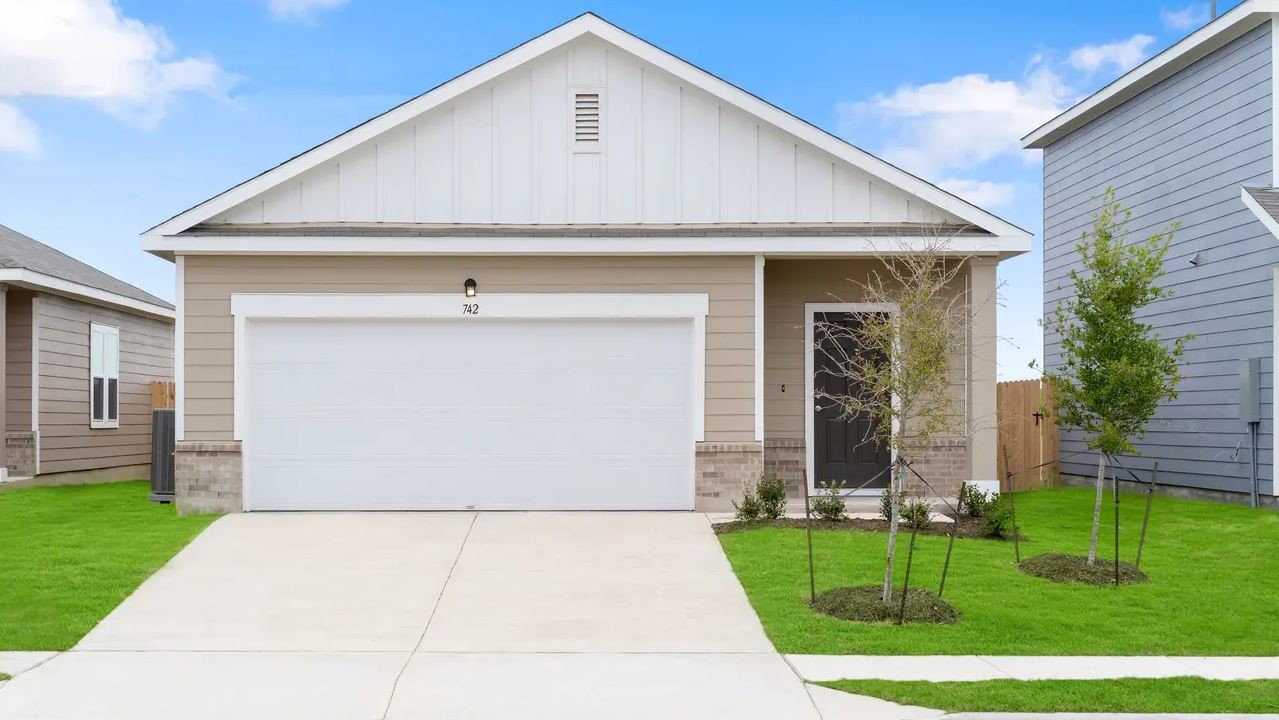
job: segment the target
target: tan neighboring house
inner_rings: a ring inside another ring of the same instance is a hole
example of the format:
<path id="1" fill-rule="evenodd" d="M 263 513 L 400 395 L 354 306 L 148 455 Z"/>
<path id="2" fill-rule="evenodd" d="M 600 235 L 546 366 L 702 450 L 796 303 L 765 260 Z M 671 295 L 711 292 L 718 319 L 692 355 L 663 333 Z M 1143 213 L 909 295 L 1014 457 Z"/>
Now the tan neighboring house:
<path id="1" fill-rule="evenodd" d="M 66 482 L 145 478 L 149 471 L 151 428 L 151 381 L 172 379 L 174 306 L 18 232 L 0 224 L 0 339 L 4 413 L 0 415 L 0 433 L 5 439 L 1 467 L 7 481 Z"/>
<path id="2" fill-rule="evenodd" d="M 977 299 L 968 350 L 955 360 L 956 389 L 974 433 L 938 443 L 928 471 L 952 492 L 961 479 L 995 483 L 995 274 L 999 260 L 1030 250 L 1030 234 L 596 17 L 587 13 L 160 224 L 143 235 L 144 249 L 175 262 L 177 271 L 177 498 L 183 510 L 406 509 L 725 509 L 761 471 L 777 472 L 798 495 L 802 478 L 854 486 L 883 468 L 888 455 L 858 444 L 847 424 L 813 402 L 817 360 L 809 349 L 814 317 L 850 322 L 879 309 L 858 304 L 851 278 L 865 277 L 877 253 L 909 250 L 939 231 L 952 237 L 951 250 L 968 258 L 961 284 Z"/>

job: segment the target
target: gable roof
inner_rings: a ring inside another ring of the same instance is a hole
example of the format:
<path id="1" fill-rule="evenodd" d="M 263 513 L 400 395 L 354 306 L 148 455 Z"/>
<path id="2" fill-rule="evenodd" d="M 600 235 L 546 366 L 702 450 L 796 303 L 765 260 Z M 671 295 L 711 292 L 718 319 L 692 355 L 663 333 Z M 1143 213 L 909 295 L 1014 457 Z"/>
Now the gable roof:
<path id="1" fill-rule="evenodd" d="M 26 272 L 8 273 L 0 270 L 0 279 L 93 299 L 103 300 L 117 305 L 172 317 L 173 305 L 130 284 L 120 280 L 32 238 L 0 224 L 0 269 Z M 84 291 L 77 292 L 76 285 Z M 58 283 L 45 278 L 64 282 Z"/>
<path id="2" fill-rule="evenodd" d="M 1279 189 L 1273 188 L 1265 188 L 1243 187 L 1240 192 L 1243 203 L 1272 234 L 1279 238 Z"/>
<path id="3" fill-rule="evenodd" d="M 1030 233 L 930 183 L 908 173 L 607 22 L 592 13 L 585 13 L 443 84 L 163 222 L 143 234 L 151 238 L 177 235 L 312 169 L 346 151 L 403 124 L 516 67 L 580 37 L 590 35 L 618 47 L 719 99 L 828 153 L 995 236 L 1009 240 L 1006 250 L 1019 251 L 1029 249 Z M 163 251 L 163 244 L 143 243 L 151 251 Z"/>
<path id="4" fill-rule="evenodd" d="M 1246 0 L 1240 4 L 1115 80 L 1021 138 L 1025 149 L 1041 149 L 1058 141 L 1089 122 L 1263 23 L 1271 21 L 1273 13 L 1279 12 L 1279 0 Z"/>

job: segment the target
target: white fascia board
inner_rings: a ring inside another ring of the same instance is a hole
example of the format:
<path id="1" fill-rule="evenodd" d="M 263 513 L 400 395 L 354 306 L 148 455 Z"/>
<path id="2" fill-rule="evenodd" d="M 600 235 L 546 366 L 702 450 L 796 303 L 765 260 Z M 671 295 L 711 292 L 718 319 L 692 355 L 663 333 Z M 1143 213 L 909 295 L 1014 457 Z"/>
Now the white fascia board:
<path id="1" fill-rule="evenodd" d="M 1022 146 L 1026 149 L 1041 149 L 1055 142 L 1107 110 L 1178 71 L 1258 25 L 1271 19 L 1269 14 L 1279 12 L 1279 0 L 1246 0 L 1240 4 L 1045 123 L 1022 138 Z"/>
<path id="2" fill-rule="evenodd" d="M 67 280 L 24 269 L 2 269 L 0 273 L 0 283 L 46 291 L 93 303 L 108 305 L 152 316 L 172 320 L 176 317 L 172 309 Z"/>
<path id="3" fill-rule="evenodd" d="M 684 236 L 625 237 L 491 237 L 457 236 L 432 237 L 306 236 L 239 235 L 235 236 L 144 236 L 142 249 L 163 256 L 188 254 L 355 255 L 664 255 L 749 254 L 833 256 L 892 254 L 935 245 L 938 239 L 929 237 L 743 236 L 696 237 Z M 948 239 L 947 252 L 953 254 L 998 254 L 1010 256 L 1031 250 L 1031 236 L 958 236 Z"/>
<path id="4" fill-rule="evenodd" d="M 1260 206 L 1252 196 L 1248 193 L 1246 188 L 1241 188 L 1241 198 L 1245 207 L 1250 210 L 1263 225 L 1279 240 L 1279 221 L 1276 221 L 1265 209 Z"/>
<path id="5" fill-rule="evenodd" d="M 514 68 L 588 33 L 612 44 L 742 110 L 964 220 L 997 235 L 1031 238 L 1030 233 L 829 133 L 595 16 L 587 13 L 537 37 L 413 99 L 200 204 L 148 230 L 146 234 L 173 235 L 201 223 L 360 144 L 453 99 Z"/>

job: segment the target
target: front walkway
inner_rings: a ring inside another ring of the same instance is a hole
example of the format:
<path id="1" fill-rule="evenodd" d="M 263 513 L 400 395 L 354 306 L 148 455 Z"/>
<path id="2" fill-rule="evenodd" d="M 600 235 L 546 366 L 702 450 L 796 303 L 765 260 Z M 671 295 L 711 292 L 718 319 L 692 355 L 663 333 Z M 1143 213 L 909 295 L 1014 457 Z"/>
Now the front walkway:
<path id="1" fill-rule="evenodd" d="M 233 514 L 216 522 L 96 627 L 76 648 L 18 675 L 0 690 L 0 718 L 271 718 L 529 718 L 820 718 L 809 691 L 768 642 L 703 515 L 679 513 L 452 513 Z"/>

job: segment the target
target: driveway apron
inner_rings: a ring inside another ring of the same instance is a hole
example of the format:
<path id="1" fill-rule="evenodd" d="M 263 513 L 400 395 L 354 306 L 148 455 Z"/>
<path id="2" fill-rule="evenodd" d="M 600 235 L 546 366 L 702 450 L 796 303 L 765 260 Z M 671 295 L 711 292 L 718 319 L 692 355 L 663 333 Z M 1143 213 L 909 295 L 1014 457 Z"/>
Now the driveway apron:
<path id="1" fill-rule="evenodd" d="M 285 513 L 232 515 L 219 520 L 100 623 L 76 648 L 18 676 L 0 689 L 0 718 L 31 718 L 342 718 L 642 718 L 655 717 L 818 718 L 803 684 L 769 644 L 703 515 L 684 513 Z"/>

